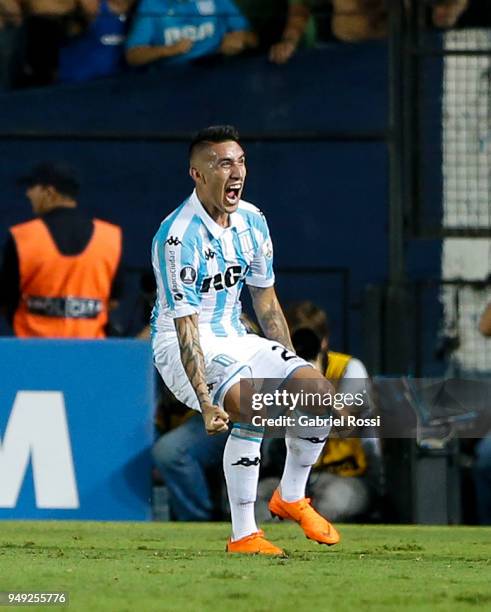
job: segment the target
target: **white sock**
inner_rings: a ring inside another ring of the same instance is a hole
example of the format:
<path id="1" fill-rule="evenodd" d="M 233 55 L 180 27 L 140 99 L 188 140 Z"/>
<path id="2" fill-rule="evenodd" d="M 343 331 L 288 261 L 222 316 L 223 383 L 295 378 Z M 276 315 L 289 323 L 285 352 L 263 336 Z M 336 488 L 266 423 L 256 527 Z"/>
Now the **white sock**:
<path id="1" fill-rule="evenodd" d="M 316 463 L 325 445 L 331 427 L 319 427 L 317 428 L 310 428 L 305 431 L 305 435 L 293 437 L 288 437 L 288 431 L 285 440 L 287 451 L 284 469 L 280 484 L 280 489 L 281 497 L 284 501 L 291 502 L 297 501 L 305 497 L 305 490 L 312 466 Z"/>
<path id="2" fill-rule="evenodd" d="M 223 464 L 231 512 L 232 526 L 232 540 L 235 541 L 258 531 L 255 519 L 254 507 L 256 499 L 259 474 L 260 454 L 260 447 L 262 440 L 262 430 L 255 428 L 250 425 L 234 424 L 224 449 Z"/>

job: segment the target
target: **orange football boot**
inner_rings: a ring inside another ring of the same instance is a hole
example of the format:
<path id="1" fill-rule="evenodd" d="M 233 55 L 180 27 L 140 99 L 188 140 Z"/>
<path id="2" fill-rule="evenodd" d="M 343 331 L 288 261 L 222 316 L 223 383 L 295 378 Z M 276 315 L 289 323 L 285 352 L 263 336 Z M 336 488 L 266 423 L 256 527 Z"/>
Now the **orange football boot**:
<path id="1" fill-rule="evenodd" d="M 229 540 L 226 548 L 226 552 L 231 553 L 252 554 L 273 555 L 286 557 L 286 555 L 284 551 L 264 538 L 264 532 L 261 530 L 259 531 L 244 537 L 236 541 Z"/>
<path id="2" fill-rule="evenodd" d="M 341 539 L 339 534 L 333 525 L 316 511 L 310 504 L 310 498 L 304 498 L 294 502 L 287 502 L 282 499 L 279 493 L 278 489 L 276 489 L 268 505 L 271 514 L 282 519 L 289 519 L 298 523 L 303 530 L 307 538 L 316 541 L 321 544 L 332 545 L 337 544 Z"/>

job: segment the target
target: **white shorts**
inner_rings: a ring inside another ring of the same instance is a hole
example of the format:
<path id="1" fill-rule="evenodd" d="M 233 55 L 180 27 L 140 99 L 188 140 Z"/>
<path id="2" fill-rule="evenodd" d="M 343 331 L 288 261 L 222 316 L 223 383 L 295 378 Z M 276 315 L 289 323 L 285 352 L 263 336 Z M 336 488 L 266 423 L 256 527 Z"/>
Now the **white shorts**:
<path id="1" fill-rule="evenodd" d="M 271 341 L 253 334 L 240 337 L 219 337 L 209 336 L 200 338 L 205 360 L 205 373 L 206 381 L 209 386 L 212 402 L 223 407 L 224 398 L 228 390 L 242 378 L 252 379 L 274 379 L 285 380 L 299 367 L 312 367 L 309 363 L 288 350 L 278 342 Z M 166 385 L 180 402 L 195 410 L 200 411 L 199 403 L 181 362 L 179 346 L 175 335 L 162 335 L 156 337 L 153 342 L 154 363 Z"/>

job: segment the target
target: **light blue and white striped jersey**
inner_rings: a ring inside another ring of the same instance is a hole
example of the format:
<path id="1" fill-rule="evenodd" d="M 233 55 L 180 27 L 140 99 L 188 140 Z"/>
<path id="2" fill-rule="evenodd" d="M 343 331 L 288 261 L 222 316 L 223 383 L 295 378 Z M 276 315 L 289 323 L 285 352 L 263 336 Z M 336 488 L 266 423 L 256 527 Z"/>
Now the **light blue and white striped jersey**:
<path id="1" fill-rule="evenodd" d="M 241 311 L 240 294 L 244 283 L 258 287 L 269 287 L 274 284 L 273 261 L 273 251 L 267 223 L 261 211 L 253 205 L 241 200 L 237 210 L 230 215 L 230 225 L 226 228 L 220 226 L 210 217 L 195 192 L 163 221 L 153 240 L 152 249 L 152 263 L 157 285 L 157 293 L 151 319 L 152 337 L 161 332 L 176 332 L 173 319 L 199 312 L 199 333 L 221 337 L 246 335 L 246 331 L 240 320 Z"/>

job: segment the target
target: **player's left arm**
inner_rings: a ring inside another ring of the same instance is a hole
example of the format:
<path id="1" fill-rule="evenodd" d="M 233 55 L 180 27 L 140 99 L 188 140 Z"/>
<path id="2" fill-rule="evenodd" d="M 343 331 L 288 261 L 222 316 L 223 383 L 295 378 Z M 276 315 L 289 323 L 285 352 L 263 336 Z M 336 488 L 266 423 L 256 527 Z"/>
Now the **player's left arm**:
<path id="1" fill-rule="evenodd" d="M 257 247 L 245 279 L 250 292 L 256 317 L 266 338 L 280 343 L 288 349 L 294 351 L 287 323 L 274 288 L 275 278 L 273 267 L 273 247 L 268 226 L 265 218 L 259 209 L 255 209 L 251 218 L 251 224 L 256 240 Z"/>
<path id="2" fill-rule="evenodd" d="M 282 309 L 273 286 L 261 288 L 249 285 L 249 289 L 251 296 L 255 313 L 261 328 L 266 338 L 279 342 L 289 350 L 294 351 L 287 323 Z"/>

